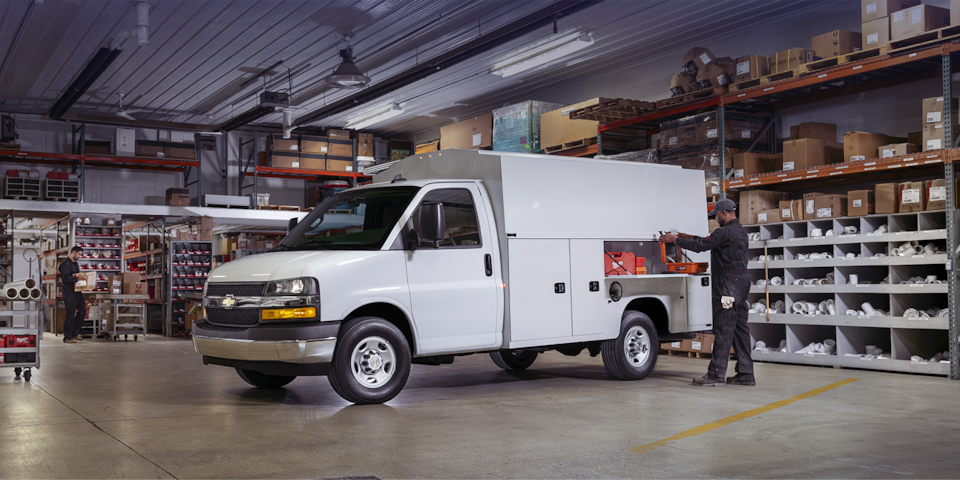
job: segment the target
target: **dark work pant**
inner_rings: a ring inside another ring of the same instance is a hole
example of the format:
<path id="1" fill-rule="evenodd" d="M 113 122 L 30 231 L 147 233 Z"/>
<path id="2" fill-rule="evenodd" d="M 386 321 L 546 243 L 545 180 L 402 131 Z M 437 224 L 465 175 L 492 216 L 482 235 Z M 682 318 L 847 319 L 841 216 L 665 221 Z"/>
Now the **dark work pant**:
<path id="1" fill-rule="evenodd" d="M 737 361 L 736 366 L 736 373 L 753 374 L 753 366 L 750 343 L 750 333 L 748 323 L 748 309 L 745 301 L 735 302 L 732 309 L 723 309 L 719 301 L 714 301 L 713 329 L 715 337 L 712 352 L 713 354 L 708 369 L 708 376 L 724 379 L 729 361 L 728 353 L 733 345 Z"/>
<path id="2" fill-rule="evenodd" d="M 74 338 L 80 335 L 83 324 L 86 314 L 85 301 L 82 293 L 68 293 L 64 295 L 65 313 L 64 329 L 63 331 L 65 338 Z"/>

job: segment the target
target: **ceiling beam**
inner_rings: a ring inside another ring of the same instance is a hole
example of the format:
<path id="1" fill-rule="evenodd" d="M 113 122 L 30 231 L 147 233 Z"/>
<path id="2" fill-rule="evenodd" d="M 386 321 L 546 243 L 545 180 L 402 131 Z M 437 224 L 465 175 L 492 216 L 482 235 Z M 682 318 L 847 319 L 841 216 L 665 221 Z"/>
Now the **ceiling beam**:
<path id="1" fill-rule="evenodd" d="M 552 24 L 555 19 L 565 17 L 602 2 L 604 0 L 561 0 L 532 13 L 439 56 L 435 57 L 366 89 L 296 119 L 294 125 L 303 125 L 319 121 L 375 100 L 396 90 L 428 77 L 438 72 L 511 41 L 538 28 Z"/>
<path id="2" fill-rule="evenodd" d="M 175 130 L 194 131 L 208 131 L 213 130 L 217 127 L 210 125 L 206 125 L 176 122 L 145 120 L 127 121 L 121 117 L 78 113 L 67 113 L 60 120 L 65 120 L 95 124 L 102 124 L 116 126 L 126 126 L 138 128 L 155 128 Z"/>

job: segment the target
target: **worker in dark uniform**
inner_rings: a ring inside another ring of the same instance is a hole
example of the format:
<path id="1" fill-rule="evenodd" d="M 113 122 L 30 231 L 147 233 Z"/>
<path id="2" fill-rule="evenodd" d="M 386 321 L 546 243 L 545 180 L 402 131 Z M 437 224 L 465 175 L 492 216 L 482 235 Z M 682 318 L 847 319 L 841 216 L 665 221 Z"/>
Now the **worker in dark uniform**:
<path id="1" fill-rule="evenodd" d="M 77 274 L 81 272 L 77 261 L 82 251 L 81 247 L 73 246 L 70 251 L 68 258 L 62 262 L 59 268 L 59 272 L 63 285 L 63 301 L 65 306 L 64 343 L 76 343 L 81 340 L 80 335 L 84 320 L 86 316 L 85 300 L 82 292 L 76 292 L 74 287 L 77 281 Z"/>
<path id="2" fill-rule="evenodd" d="M 693 379 L 693 385 L 706 386 L 722 386 L 726 383 L 737 385 L 755 385 L 750 344 L 750 335 L 748 323 L 748 295 L 751 282 L 747 271 L 748 251 L 748 236 L 736 216 L 736 205 L 731 199 L 721 199 L 709 216 L 715 215 L 720 227 L 704 238 L 683 234 L 666 234 L 660 237 L 660 241 L 666 243 L 676 243 L 679 247 L 696 252 L 711 250 L 713 325 L 715 337 L 712 357 L 705 377 Z M 735 376 L 724 379 L 729 361 L 727 354 L 732 344 L 737 359 Z"/>

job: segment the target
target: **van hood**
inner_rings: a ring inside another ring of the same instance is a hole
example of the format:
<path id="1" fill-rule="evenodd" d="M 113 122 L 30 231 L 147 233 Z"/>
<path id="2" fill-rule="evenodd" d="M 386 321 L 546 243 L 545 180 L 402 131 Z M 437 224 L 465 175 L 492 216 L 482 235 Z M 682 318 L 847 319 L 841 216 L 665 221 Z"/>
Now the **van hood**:
<path id="1" fill-rule="evenodd" d="M 303 276 L 304 268 L 315 262 L 335 258 L 339 261 L 344 261 L 369 255 L 374 252 L 366 251 L 287 251 L 285 252 L 271 252 L 253 255 L 234 261 L 228 262 L 212 270 L 208 281 L 212 283 L 262 282 L 295 278 Z"/>

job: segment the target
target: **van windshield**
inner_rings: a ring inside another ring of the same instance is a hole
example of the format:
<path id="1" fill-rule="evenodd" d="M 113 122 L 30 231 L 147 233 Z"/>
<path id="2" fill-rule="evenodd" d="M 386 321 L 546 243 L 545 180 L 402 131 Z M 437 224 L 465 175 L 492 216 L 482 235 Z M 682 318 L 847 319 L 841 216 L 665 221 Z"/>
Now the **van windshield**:
<path id="1" fill-rule="evenodd" d="M 390 187 L 376 189 L 346 190 L 325 199 L 288 234 L 278 246 L 277 250 L 379 250 L 404 211 L 419 189 L 418 187 Z"/>

